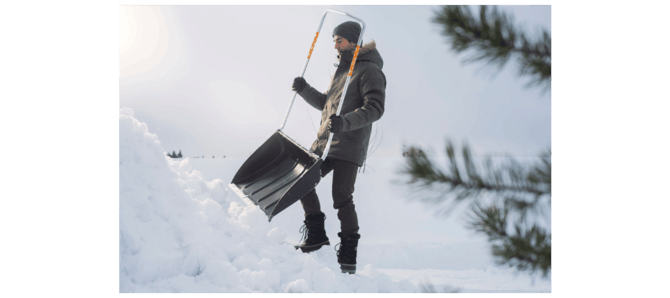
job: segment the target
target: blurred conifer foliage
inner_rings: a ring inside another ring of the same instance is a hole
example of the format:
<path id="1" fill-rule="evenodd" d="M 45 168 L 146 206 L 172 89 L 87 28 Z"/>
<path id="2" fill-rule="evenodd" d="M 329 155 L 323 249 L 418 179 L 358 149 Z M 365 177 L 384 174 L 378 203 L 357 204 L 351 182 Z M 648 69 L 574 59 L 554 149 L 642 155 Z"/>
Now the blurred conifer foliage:
<path id="1" fill-rule="evenodd" d="M 446 148 L 448 159 L 445 170 L 441 168 L 424 150 L 416 146 L 410 147 L 406 162 L 401 172 L 409 180 L 405 181 L 416 191 L 417 196 L 411 196 L 409 200 L 417 200 L 434 207 L 436 214 L 446 216 L 461 202 L 470 202 L 470 218 L 467 226 L 474 231 L 485 234 L 491 244 L 493 256 L 499 264 L 514 266 L 520 270 L 539 271 L 546 277 L 551 270 L 551 234 L 550 230 L 551 180 L 551 152 L 543 152 L 536 162 L 522 163 L 509 156 L 500 158 L 494 163 L 492 156 L 486 156 L 478 164 L 473 158 L 473 154 L 467 144 L 463 145 L 461 162 L 457 161 L 454 145 L 448 140 Z M 426 190 L 437 195 L 429 195 L 420 190 Z"/>
<path id="2" fill-rule="evenodd" d="M 531 80 L 527 86 L 540 86 L 547 90 L 551 87 L 551 36 L 547 29 L 543 30 L 540 37 L 532 39 L 527 34 L 515 26 L 513 22 L 513 16 L 500 11 L 494 6 L 480 6 L 478 17 L 466 6 L 450 6 L 443 6 L 436 12 L 432 21 L 441 27 L 443 36 L 447 38 L 452 50 L 458 53 L 469 51 L 473 54 L 464 61 L 473 62 L 483 61 L 501 67 L 505 65 L 513 55 L 517 58 L 519 74 L 521 76 L 530 76 Z"/>
<path id="3" fill-rule="evenodd" d="M 446 152 L 448 160 L 444 169 L 419 146 L 409 146 L 403 149 L 406 162 L 400 172 L 408 185 L 416 191 L 410 200 L 418 200 L 435 207 L 436 214 L 447 216 L 459 203 L 468 202 L 470 208 L 468 228 L 487 236 L 494 258 L 498 264 L 513 266 L 522 271 L 538 272 L 547 277 L 551 269 L 551 150 L 546 150 L 531 162 L 520 162 L 509 156 L 494 159 L 490 156 L 475 160 L 467 142 L 462 147 L 462 158 L 458 161 L 453 143 L 447 139 Z M 503 66 L 512 55 L 517 55 L 520 66 L 519 76 L 533 76 L 531 84 L 549 89 L 551 81 L 551 36 L 545 30 L 539 41 L 531 42 L 525 33 L 517 29 L 512 22 L 512 17 L 494 7 L 480 6 L 478 18 L 465 6 L 443 6 L 436 11 L 432 21 L 442 27 L 442 33 L 456 53 L 472 50 L 473 54 L 466 62 L 483 61 Z M 431 195 L 421 190 L 429 191 Z"/>

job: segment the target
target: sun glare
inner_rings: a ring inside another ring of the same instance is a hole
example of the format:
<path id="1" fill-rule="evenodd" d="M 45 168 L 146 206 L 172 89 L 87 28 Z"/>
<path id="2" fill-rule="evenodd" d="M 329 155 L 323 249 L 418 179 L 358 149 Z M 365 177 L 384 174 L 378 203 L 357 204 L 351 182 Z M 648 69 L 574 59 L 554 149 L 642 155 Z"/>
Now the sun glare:
<path id="1" fill-rule="evenodd" d="M 165 8 L 154 6 L 119 6 L 119 47 L 120 69 L 120 77 L 124 77 L 132 75 L 144 73 L 156 70 L 161 65 L 167 70 L 174 61 L 167 56 L 170 40 L 170 36 L 168 26 L 168 21 L 162 12 Z M 173 53 L 179 48 L 173 44 Z"/>
<path id="2" fill-rule="evenodd" d="M 120 54 L 122 54 L 128 50 L 130 43 L 131 35 L 130 37 L 131 18 L 128 17 L 133 15 L 129 12 L 130 8 L 122 6 L 119 6 L 119 46 Z"/>

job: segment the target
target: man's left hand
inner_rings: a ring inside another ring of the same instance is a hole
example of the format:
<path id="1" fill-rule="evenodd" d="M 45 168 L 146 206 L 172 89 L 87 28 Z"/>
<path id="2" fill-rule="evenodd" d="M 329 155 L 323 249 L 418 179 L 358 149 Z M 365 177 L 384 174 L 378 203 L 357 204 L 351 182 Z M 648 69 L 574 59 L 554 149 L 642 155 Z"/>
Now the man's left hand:
<path id="1" fill-rule="evenodd" d="M 338 133 L 342 131 L 343 126 L 343 122 L 342 117 L 341 117 L 334 114 L 329 117 L 330 121 L 328 127 L 329 131 L 333 133 Z"/>

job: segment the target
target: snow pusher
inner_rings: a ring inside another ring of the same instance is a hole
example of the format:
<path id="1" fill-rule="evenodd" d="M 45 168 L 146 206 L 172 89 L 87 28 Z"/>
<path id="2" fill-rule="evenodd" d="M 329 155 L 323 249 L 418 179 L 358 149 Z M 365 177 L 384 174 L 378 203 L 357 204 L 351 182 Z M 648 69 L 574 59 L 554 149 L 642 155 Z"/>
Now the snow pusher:
<path id="1" fill-rule="evenodd" d="M 243 164 L 237 172 L 229 186 L 237 195 L 248 203 L 259 206 L 265 213 L 270 221 L 275 216 L 303 197 L 317 186 L 321 179 L 320 170 L 321 165 L 327 156 L 333 137 L 331 132 L 324 151 L 321 157 L 310 151 L 286 135 L 282 130 L 286 123 L 296 96 L 298 92 L 294 93 L 281 127 L 254 152 Z M 350 17 L 361 23 L 361 32 L 339 104 L 336 115 L 340 113 L 362 41 L 365 25 L 363 21 L 346 13 L 332 10 L 326 10 L 323 15 L 316 34 L 300 76 L 304 76 L 307 67 L 322 26 L 328 12 L 340 14 Z"/>

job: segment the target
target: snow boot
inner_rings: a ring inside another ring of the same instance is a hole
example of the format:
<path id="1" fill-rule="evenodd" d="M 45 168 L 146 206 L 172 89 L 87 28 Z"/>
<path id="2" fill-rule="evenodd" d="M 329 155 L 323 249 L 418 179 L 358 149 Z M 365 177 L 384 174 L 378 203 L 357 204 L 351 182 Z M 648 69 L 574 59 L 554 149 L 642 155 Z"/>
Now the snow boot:
<path id="1" fill-rule="evenodd" d="M 318 250 L 324 245 L 331 245 L 325 231 L 324 224 L 326 218 L 324 213 L 319 213 L 317 214 L 311 214 L 306 216 L 304 223 L 306 224 L 301 227 L 300 232 L 304 234 L 301 240 L 306 239 L 299 245 L 295 246 L 296 249 L 300 248 L 303 253 L 307 253 Z"/>
<path id="2" fill-rule="evenodd" d="M 342 273 L 346 273 L 353 274 L 356 272 L 356 263 L 358 240 L 360 239 L 360 235 L 357 233 L 353 233 L 345 236 L 341 231 L 338 235 L 341 239 L 341 241 L 338 248 L 336 248 L 337 253 L 338 261 L 341 267 Z"/>

